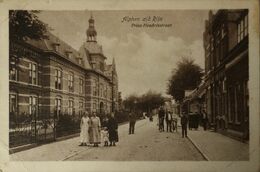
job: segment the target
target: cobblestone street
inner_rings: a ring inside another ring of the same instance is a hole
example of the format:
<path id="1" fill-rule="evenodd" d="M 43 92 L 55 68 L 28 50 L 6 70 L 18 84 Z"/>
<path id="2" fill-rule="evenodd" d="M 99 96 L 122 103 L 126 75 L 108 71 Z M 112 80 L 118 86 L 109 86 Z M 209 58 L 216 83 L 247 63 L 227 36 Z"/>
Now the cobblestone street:
<path id="1" fill-rule="evenodd" d="M 193 144 L 186 138 L 181 138 L 180 134 L 180 130 L 176 133 L 159 132 L 157 128 L 157 124 L 156 120 L 153 122 L 149 122 L 147 119 L 136 122 L 136 130 L 134 135 L 128 135 L 128 124 L 121 125 L 119 128 L 119 142 L 116 147 L 103 147 L 103 143 L 99 148 L 89 147 L 78 147 L 79 139 L 78 137 L 58 142 L 51 143 L 27 150 L 13 154 L 11 154 L 11 160 L 20 160 L 33 161 L 50 160 L 48 161 L 57 160 L 104 160 L 136 161 L 140 160 L 143 161 L 164 161 L 181 160 L 179 161 L 188 160 L 205 160 L 203 157 Z"/>
<path id="2" fill-rule="evenodd" d="M 136 131 L 134 135 L 128 135 L 127 126 L 129 125 L 125 125 L 120 128 L 122 130 L 120 134 L 120 141 L 116 147 L 108 147 L 92 148 L 86 149 L 71 157 L 66 160 L 107 160 L 130 161 L 164 161 L 181 160 L 179 161 L 188 160 L 204 160 L 203 156 L 202 156 L 189 140 L 181 137 L 180 132 L 175 133 L 159 132 L 157 128 L 156 122 L 152 122 L 152 123 L 147 120 L 137 122 Z"/>

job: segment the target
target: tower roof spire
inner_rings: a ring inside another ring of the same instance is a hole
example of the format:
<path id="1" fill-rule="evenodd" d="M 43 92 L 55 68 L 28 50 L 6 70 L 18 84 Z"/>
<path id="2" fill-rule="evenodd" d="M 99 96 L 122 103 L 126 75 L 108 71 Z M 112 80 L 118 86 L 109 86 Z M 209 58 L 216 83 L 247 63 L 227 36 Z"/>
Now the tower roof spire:
<path id="1" fill-rule="evenodd" d="M 91 14 L 89 21 L 88 19 L 89 25 L 89 26 L 86 32 L 87 36 L 87 41 L 90 42 L 96 42 L 96 39 L 97 33 L 95 29 L 94 22 L 95 22 L 93 16 L 92 11 Z"/>

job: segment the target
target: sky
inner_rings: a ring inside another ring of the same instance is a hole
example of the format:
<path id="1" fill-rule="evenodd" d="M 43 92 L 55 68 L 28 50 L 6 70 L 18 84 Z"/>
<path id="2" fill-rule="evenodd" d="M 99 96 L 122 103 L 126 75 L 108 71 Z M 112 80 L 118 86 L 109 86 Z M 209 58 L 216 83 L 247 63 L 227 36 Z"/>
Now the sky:
<path id="1" fill-rule="evenodd" d="M 171 71 L 175 68 L 177 63 L 183 57 L 190 57 L 194 59 L 196 64 L 204 68 L 203 34 L 205 26 L 205 21 L 208 17 L 208 10 L 140 10 L 122 11 L 115 11 L 43 11 L 38 14 L 40 20 L 48 24 L 52 28 L 52 32 L 77 50 L 86 40 L 86 31 L 88 27 L 88 21 L 92 13 L 95 22 L 95 26 L 97 33 L 97 42 L 102 46 L 104 54 L 107 58 L 106 64 L 111 64 L 114 57 L 116 64 L 116 68 L 119 80 L 119 89 L 122 93 L 122 97 L 124 98 L 132 94 L 142 94 L 150 90 L 158 92 L 166 96 L 167 83 L 171 75 Z M 169 27 L 135 27 L 145 24 L 165 24 Z"/>

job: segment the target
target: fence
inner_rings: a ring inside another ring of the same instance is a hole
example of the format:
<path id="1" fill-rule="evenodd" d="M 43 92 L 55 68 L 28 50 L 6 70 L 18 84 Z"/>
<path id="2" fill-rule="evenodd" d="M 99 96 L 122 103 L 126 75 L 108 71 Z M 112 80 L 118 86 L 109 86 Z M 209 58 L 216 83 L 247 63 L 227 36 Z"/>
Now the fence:
<path id="1" fill-rule="evenodd" d="M 35 143 L 44 143 L 54 141 L 58 138 L 61 137 L 81 132 L 80 131 L 80 125 L 81 115 L 77 115 L 75 114 L 71 115 L 65 114 L 61 114 L 58 116 L 54 114 L 47 115 L 45 114 L 40 114 L 36 115 L 36 114 L 31 115 L 27 114 L 21 114 L 17 115 L 10 113 L 9 126 L 9 147 L 11 148 L 23 145 Z M 115 117 L 119 124 L 128 120 L 128 112 L 115 112 Z M 99 114 L 101 121 L 103 116 Z"/>
<path id="2" fill-rule="evenodd" d="M 35 114 L 31 115 L 27 114 L 22 114 L 15 116 L 14 114 L 10 114 L 9 131 L 9 146 L 10 148 L 33 143 L 42 143 L 46 142 L 55 141 L 57 137 L 60 137 L 73 134 L 79 132 L 80 122 L 80 115 L 72 115 L 62 114 L 57 117 L 55 114 L 49 115 L 38 114 L 37 117 Z"/>

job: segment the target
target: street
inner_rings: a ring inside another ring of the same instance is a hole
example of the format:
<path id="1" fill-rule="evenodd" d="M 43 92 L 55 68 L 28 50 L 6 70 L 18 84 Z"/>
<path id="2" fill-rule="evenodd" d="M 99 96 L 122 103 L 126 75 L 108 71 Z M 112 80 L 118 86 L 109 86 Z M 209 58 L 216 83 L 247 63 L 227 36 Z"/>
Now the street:
<path id="1" fill-rule="evenodd" d="M 128 124 L 123 125 L 119 127 L 119 141 L 116 147 L 103 147 L 103 143 L 99 148 L 91 147 L 84 147 L 81 151 L 76 153 L 65 159 L 70 161 L 91 160 L 100 160 L 107 161 L 105 160 L 118 161 L 164 161 L 181 160 L 179 161 L 188 160 L 205 160 L 202 156 L 189 140 L 186 138 L 182 138 L 180 134 L 181 130 L 176 133 L 160 132 L 159 133 L 156 120 L 153 122 L 149 122 L 147 118 L 136 123 L 136 129 L 134 135 L 128 135 Z"/>
<path id="2" fill-rule="evenodd" d="M 15 161 L 83 161 L 87 160 L 92 161 L 92 160 L 103 161 L 190 161 L 207 160 L 211 161 L 222 160 L 230 161 L 239 160 L 249 160 L 249 145 L 230 138 L 209 130 L 205 131 L 201 128 L 198 130 L 188 130 L 188 138 L 181 138 L 181 128 L 179 127 L 177 133 L 159 132 L 156 118 L 152 123 L 147 119 L 136 121 L 136 129 L 134 135 L 128 135 L 128 130 L 129 124 L 127 123 L 119 125 L 119 141 L 116 147 L 104 147 L 103 144 L 98 147 L 86 146 L 79 146 L 79 137 L 71 138 L 38 146 L 33 148 L 15 153 L 10 155 L 10 160 Z M 221 150 L 222 145 L 226 145 Z"/>

